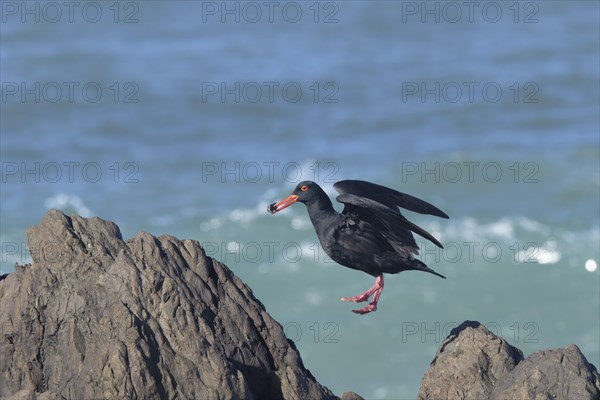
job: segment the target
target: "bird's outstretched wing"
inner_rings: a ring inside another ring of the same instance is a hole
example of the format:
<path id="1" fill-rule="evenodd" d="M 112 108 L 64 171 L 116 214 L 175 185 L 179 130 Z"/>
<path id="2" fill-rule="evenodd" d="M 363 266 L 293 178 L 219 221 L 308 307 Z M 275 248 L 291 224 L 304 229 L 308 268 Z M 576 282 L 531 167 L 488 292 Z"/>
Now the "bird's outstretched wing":
<path id="1" fill-rule="evenodd" d="M 418 248 L 409 231 L 414 232 L 427 239 L 439 247 L 443 248 L 442 244 L 434 237 L 429 233 L 420 227 L 409 221 L 401 214 L 397 206 L 389 201 L 383 203 L 374 199 L 372 195 L 364 197 L 360 195 L 349 193 L 342 193 L 336 199 L 338 202 L 343 203 L 345 207 L 342 213 L 350 216 L 355 215 L 359 218 L 372 221 L 378 226 L 382 227 L 381 234 L 395 247 L 407 246 Z M 360 181 L 342 181 L 335 184 L 334 186 L 340 193 L 340 189 L 336 185 L 342 183 L 341 188 L 350 186 L 353 191 L 355 185 L 344 185 L 348 182 L 354 182 L 367 183 L 366 187 L 370 185 L 383 188 L 395 193 L 395 191 L 382 186 Z M 435 207 L 423 201 L 421 202 L 446 215 Z M 421 201 L 411 196 L 410 198 Z M 396 192 L 401 195 L 402 193 Z"/>
<path id="2" fill-rule="evenodd" d="M 362 198 L 369 199 L 395 210 L 399 207 L 415 212 L 423 214 L 427 214 L 437 216 L 443 218 L 449 218 L 448 215 L 436 207 L 425 201 L 415 197 L 381 185 L 359 180 L 343 180 L 334 184 L 334 188 L 341 194 L 351 194 Z"/>
<path id="3" fill-rule="evenodd" d="M 336 197 L 337 202 L 343 203 L 345 207 L 342 213 L 348 215 L 355 215 L 362 219 L 369 220 L 384 228 L 381 233 L 391 243 L 395 242 L 400 245 L 416 246 L 416 244 L 408 231 L 412 231 L 429 240 L 440 248 L 444 247 L 438 240 L 425 230 L 413 223 L 409 221 L 401 214 L 397 208 L 392 209 L 373 200 L 350 194 L 342 194 Z"/>

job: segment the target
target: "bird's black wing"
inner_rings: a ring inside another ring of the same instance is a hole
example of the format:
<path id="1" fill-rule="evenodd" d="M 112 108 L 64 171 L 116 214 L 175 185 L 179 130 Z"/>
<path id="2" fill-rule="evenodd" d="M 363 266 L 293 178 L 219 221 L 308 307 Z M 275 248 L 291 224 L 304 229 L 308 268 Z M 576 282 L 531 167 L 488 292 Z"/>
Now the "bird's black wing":
<path id="1" fill-rule="evenodd" d="M 334 188 L 341 194 L 350 194 L 364 198 L 369 199 L 395 210 L 399 207 L 418 213 L 432 215 L 444 218 L 449 218 L 448 215 L 436 207 L 425 201 L 415 197 L 381 185 L 359 180 L 343 180 L 334 184 Z"/>
<path id="2" fill-rule="evenodd" d="M 443 248 L 442 244 L 433 236 L 423 229 L 409 221 L 401 214 L 397 207 L 390 207 L 377 201 L 367 198 L 352 194 L 346 193 L 339 195 L 336 199 L 338 202 L 343 203 L 345 207 L 342 213 L 351 216 L 356 216 L 361 219 L 368 220 L 381 228 L 380 234 L 395 247 L 407 246 L 418 249 L 415 241 L 410 232 L 414 232 L 436 244 L 438 247 Z"/>

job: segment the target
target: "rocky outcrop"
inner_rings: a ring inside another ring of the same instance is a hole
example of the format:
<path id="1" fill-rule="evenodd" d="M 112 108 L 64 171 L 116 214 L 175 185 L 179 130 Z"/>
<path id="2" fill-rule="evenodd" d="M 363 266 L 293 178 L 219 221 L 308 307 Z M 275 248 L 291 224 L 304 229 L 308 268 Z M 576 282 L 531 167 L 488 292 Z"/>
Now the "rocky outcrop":
<path id="1" fill-rule="evenodd" d="M 452 331 L 440 347 L 421 383 L 418 400 L 459 399 L 487 399 L 498 400 L 539 399 L 600 399 L 600 376 L 594 366 L 587 362 L 577 346 L 571 345 L 563 349 L 543 350 L 532 354 L 524 360 L 522 352 L 488 330 L 478 322 L 466 321 Z"/>
<path id="2" fill-rule="evenodd" d="M 330 390 L 319 384 L 305 367 L 293 343 L 286 339 L 282 328 L 266 311 L 247 286 L 224 265 L 206 256 L 198 242 L 142 233 L 125 242 L 116 224 L 97 218 L 86 219 L 75 215 L 70 217 L 52 209 L 39 224 L 28 231 L 28 244 L 33 260 L 32 265 L 20 266 L 0 282 L 0 395 L 4 398 L 43 399 L 157 399 L 337 399 Z"/>
<path id="3" fill-rule="evenodd" d="M 0 398 L 5 399 L 42 400 L 69 399 L 338 399 L 331 391 L 318 383 L 304 366 L 295 345 L 286 338 L 281 325 L 271 318 L 249 288 L 224 265 L 208 257 L 197 241 L 140 233 L 132 239 L 124 241 L 116 224 L 97 218 L 87 219 L 53 210 L 46 214 L 39 226 L 29 229 L 27 241 L 34 263 L 17 267 L 14 273 L 0 276 Z M 524 359 L 521 351 L 495 335 L 477 322 L 466 321 L 453 330 L 442 344 L 421 383 L 418 399 L 600 399 L 600 376 L 575 345 L 560 349 L 539 351 Z M 346 392 L 341 400 L 363 400 L 356 393 Z"/>
<path id="4" fill-rule="evenodd" d="M 563 349 L 543 350 L 533 353 L 522 362 L 518 364 L 512 372 L 502 377 L 497 384 L 492 394 L 492 398 L 500 400 L 529 399 L 600 399 L 600 377 L 594 366 L 587 362 L 577 345 L 570 345 Z"/>
<path id="5" fill-rule="evenodd" d="M 453 330 L 442 344 L 430 368 L 426 373 L 422 381 L 418 399 L 488 399 L 498 379 L 513 369 L 523 358 L 522 352 L 509 344 L 503 339 L 496 336 L 478 323 L 468 321 Z"/>

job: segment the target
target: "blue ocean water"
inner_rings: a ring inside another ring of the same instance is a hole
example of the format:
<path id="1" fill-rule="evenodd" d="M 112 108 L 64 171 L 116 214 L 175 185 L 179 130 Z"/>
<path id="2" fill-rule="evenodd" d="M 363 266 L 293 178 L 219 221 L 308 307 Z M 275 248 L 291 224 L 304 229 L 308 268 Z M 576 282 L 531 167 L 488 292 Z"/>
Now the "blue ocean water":
<path id="1" fill-rule="evenodd" d="M 306 365 L 320 381 L 339 394 L 347 389 L 375 399 L 415 398 L 421 377 L 450 328 L 467 319 L 477 319 L 526 352 L 576 343 L 593 365 L 600 365 L 600 183 L 599 4 L 587 1 L 480 2 L 320 2 L 101 2 L 1 2 L 0 71 L 1 75 L 0 152 L 2 163 L 1 217 L 2 273 L 12 272 L 15 262 L 29 262 L 24 233 L 50 208 L 113 220 L 129 238 L 141 230 L 199 240 L 210 255 L 227 263 L 248 284 L 299 347 Z M 424 262 L 449 279 L 411 272 L 387 277 L 378 312 L 360 317 L 338 298 L 362 292 L 373 283 L 370 276 L 338 266 L 324 256 L 303 206 L 296 205 L 273 217 L 265 206 L 284 197 L 303 179 L 316 180 L 334 197 L 333 182 L 343 179 L 366 179 L 421 197 L 448 213 L 450 221 L 406 212 L 408 218 L 432 232 L 446 247 L 441 252 L 419 237 Z"/>

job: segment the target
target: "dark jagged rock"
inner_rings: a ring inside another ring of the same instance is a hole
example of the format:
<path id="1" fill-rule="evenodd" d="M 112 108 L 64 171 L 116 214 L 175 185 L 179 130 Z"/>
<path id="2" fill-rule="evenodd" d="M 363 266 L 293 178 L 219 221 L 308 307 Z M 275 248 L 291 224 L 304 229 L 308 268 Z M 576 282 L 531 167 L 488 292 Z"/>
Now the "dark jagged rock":
<path id="1" fill-rule="evenodd" d="M 247 286 L 224 265 L 206 256 L 198 242 L 142 233 L 125 242 L 116 224 L 96 218 L 69 217 L 52 209 L 39 225 L 28 230 L 28 245 L 34 263 L 16 266 L 15 273 L 0 276 L 0 399 L 41 400 L 96 398 L 109 399 L 338 399 L 306 370 L 294 344 L 285 337 L 282 327 L 266 311 Z M 600 400 L 600 376 L 575 345 L 560 349 L 538 351 L 523 361 L 523 353 L 476 322 L 467 321 L 453 330 L 442 344 L 421 383 L 418 399 L 593 399 Z M 364 400 L 354 392 L 344 392 L 341 400 Z"/>
<path id="2" fill-rule="evenodd" d="M 497 381 L 505 374 L 513 369 L 523 358 L 522 352 L 495 335 L 478 322 L 466 321 L 452 331 L 442 344 L 424 377 L 421 383 L 418 399 L 488 399 Z"/>
<path id="3" fill-rule="evenodd" d="M 600 399 L 600 377 L 595 367 L 586 360 L 576 345 L 570 345 L 563 349 L 543 350 L 532 354 L 524 360 L 521 351 L 489 331 L 478 322 L 466 321 L 451 332 L 439 349 L 429 369 L 422 380 L 418 399 L 480 399 L 503 400 L 530 399 Z"/>
<path id="4" fill-rule="evenodd" d="M 496 400 L 529 399 L 600 399 L 600 377 L 594 366 L 587 362 L 577 345 L 570 345 L 563 349 L 543 350 L 533 353 L 522 362 L 517 365 L 513 371 L 502 378 L 494 389 L 492 396 Z"/>
<path id="5" fill-rule="evenodd" d="M 130 399 L 332 399 L 336 398 L 329 389 L 319 384 L 304 366 L 294 343 L 286 339 L 282 327 L 265 310 L 246 285 L 225 266 L 207 256 L 197 241 L 141 233 L 125 242 L 116 224 L 97 218 L 70 217 L 51 209 L 38 226 L 28 230 L 28 245 L 32 254 L 33 264 L 19 268 L 0 281 L 0 396 L 8 398 L 41 399 L 125 398 Z"/>
<path id="6" fill-rule="evenodd" d="M 344 392 L 342 395 L 341 400 L 364 400 L 364 398 L 353 392 Z"/>

